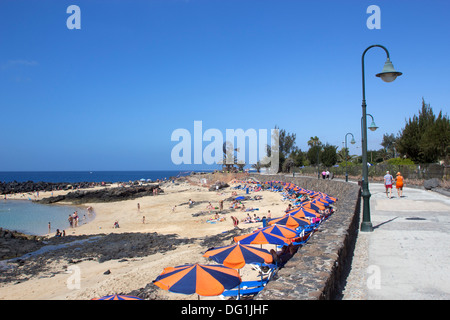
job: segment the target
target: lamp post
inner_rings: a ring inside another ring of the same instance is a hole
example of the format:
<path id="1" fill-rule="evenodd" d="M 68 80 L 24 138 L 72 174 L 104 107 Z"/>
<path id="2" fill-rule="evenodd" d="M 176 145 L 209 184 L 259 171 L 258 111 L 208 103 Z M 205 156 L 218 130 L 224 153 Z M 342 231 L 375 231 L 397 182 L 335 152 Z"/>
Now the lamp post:
<path id="1" fill-rule="evenodd" d="M 374 119 L 374 117 L 372 115 L 367 113 L 366 115 L 371 117 L 372 118 L 372 122 L 368 128 L 368 129 L 372 131 L 376 131 L 379 127 L 375 124 Z M 362 125 L 362 117 L 361 119 L 361 127 Z"/>
<path id="2" fill-rule="evenodd" d="M 351 144 L 355 144 L 356 142 L 352 133 L 348 133 L 345 136 L 345 157 L 346 155 L 345 162 L 346 160 L 345 167 L 345 178 L 346 182 L 348 182 L 348 178 L 347 163 L 348 159 L 347 144 L 347 135 L 351 134 L 350 135 L 352 136 Z"/>
<path id="3" fill-rule="evenodd" d="M 376 131 L 379 127 L 375 124 L 374 119 L 374 118 L 371 114 L 367 114 L 368 117 L 369 115 L 372 119 L 372 122 L 368 128 L 368 129 L 372 131 Z M 362 122 L 363 124 L 363 119 L 361 116 L 361 131 L 363 131 L 363 127 Z M 371 158 L 371 163 L 372 161 L 372 156 Z"/>
<path id="4" fill-rule="evenodd" d="M 363 178 L 362 185 L 363 209 L 363 220 L 360 229 L 363 232 L 372 232 L 373 228 L 370 217 L 370 195 L 368 184 L 367 150 L 367 135 L 366 106 L 367 108 L 365 97 L 365 81 L 364 58 L 367 51 L 372 48 L 377 47 L 382 48 L 386 53 L 387 59 L 381 73 L 376 74 L 376 76 L 381 78 L 384 82 L 392 82 L 403 73 L 395 71 L 395 70 L 390 60 L 390 56 L 388 51 L 383 45 L 371 45 L 363 52 L 361 62 L 362 60 L 362 174 Z"/>

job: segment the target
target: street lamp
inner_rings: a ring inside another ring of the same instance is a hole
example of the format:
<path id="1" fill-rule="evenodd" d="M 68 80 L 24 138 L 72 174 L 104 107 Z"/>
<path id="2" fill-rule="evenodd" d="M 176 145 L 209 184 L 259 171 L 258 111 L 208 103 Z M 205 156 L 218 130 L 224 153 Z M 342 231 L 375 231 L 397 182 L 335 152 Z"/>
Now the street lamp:
<path id="1" fill-rule="evenodd" d="M 345 162 L 345 178 L 346 182 L 348 182 L 348 178 L 347 163 L 348 159 L 347 144 L 347 135 L 351 134 L 350 135 L 352 136 L 351 144 L 355 144 L 356 142 L 352 133 L 348 133 L 345 136 Z"/>
<path id="2" fill-rule="evenodd" d="M 372 118 L 372 122 L 368 128 L 368 129 L 372 131 L 376 131 L 379 127 L 375 124 L 374 119 L 374 117 L 370 114 L 367 113 L 366 115 L 371 117 Z M 363 132 L 363 117 L 361 117 L 361 129 Z"/>
<path id="3" fill-rule="evenodd" d="M 370 114 L 366 114 L 372 118 L 372 122 L 371 125 L 367 128 L 372 131 L 376 131 L 379 127 L 375 124 L 373 116 Z"/>
<path id="4" fill-rule="evenodd" d="M 368 184 L 367 150 L 367 135 L 366 106 L 367 108 L 365 97 L 365 81 L 364 58 L 367 51 L 375 46 L 381 48 L 386 52 L 387 58 L 384 67 L 381 73 L 376 74 L 376 76 L 381 78 L 384 82 L 392 82 L 399 76 L 403 74 L 395 70 L 391 61 L 390 60 L 390 56 L 388 50 L 382 45 L 371 45 L 363 52 L 361 62 L 362 60 L 362 173 L 363 177 L 362 186 L 363 208 L 363 219 L 360 230 L 364 232 L 369 232 L 373 231 L 373 228 L 370 217 L 370 195 Z M 371 128 L 375 130 L 374 122 L 371 123 Z"/>

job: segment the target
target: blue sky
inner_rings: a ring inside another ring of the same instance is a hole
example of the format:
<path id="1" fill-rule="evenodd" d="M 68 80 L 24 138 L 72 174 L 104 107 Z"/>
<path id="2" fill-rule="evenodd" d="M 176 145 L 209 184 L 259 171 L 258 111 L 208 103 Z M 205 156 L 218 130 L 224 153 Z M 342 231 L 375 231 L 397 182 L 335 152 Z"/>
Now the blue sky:
<path id="1" fill-rule="evenodd" d="M 346 132 L 354 133 L 357 143 L 349 148 L 352 154 L 361 154 L 361 54 L 371 44 L 382 44 L 388 48 L 394 67 L 404 74 L 392 83 L 384 83 L 373 75 L 381 71 L 386 59 L 384 51 L 378 48 L 370 49 L 365 58 L 367 112 L 373 115 L 380 129 L 368 133 L 368 149 L 379 149 L 384 132 L 398 134 L 408 118 L 418 113 L 423 96 L 436 112 L 449 113 L 450 36 L 450 2 L 446 0 L 416 1 L 391 1 L 235 0 L 169 0 L 127 1 L 65 0 L 41 1 L 1 0 L 0 5 L 0 123 L 1 132 L 0 171 L 93 170 L 125 170 L 204 169 L 205 165 L 175 166 L 171 160 L 171 150 L 178 143 L 170 141 L 174 129 L 183 128 L 193 132 L 194 120 L 202 121 L 203 129 L 216 128 L 225 133 L 226 129 L 272 129 L 275 125 L 297 135 L 297 146 L 306 151 L 309 137 L 318 136 L 322 142 L 342 147 Z M 381 10 L 381 29 L 369 30 L 366 25 L 368 5 L 377 5 Z M 81 8 L 81 29 L 68 30 L 66 20 L 71 16 L 65 11 L 73 3 Z"/>

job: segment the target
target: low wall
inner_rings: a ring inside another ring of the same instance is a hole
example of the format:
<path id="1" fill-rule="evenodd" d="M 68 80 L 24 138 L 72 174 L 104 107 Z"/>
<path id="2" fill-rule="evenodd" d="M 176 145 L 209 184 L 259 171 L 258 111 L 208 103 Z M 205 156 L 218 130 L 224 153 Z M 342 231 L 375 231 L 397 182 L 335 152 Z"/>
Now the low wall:
<path id="1" fill-rule="evenodd" d="M 343 284 L 349 272 L 359 226 L 359 219 L 361 192 L 358 185 L 338 181 L 304 177 L 288 177 L 280 175 L 268 175 L 250 174 L 256 179 L 262 182 L 274 180 L 290 182 L 307 189 L 326 193 L 338 199 L 336 206 L 337 210 L 327 221 L 323 222 L 319 229 L 309 240 L 279 271 L 276 279 L 270 281 L 262 292 L 255 297 L 256 300 L 302 300 L 339 299 L 343 288 Z"/>

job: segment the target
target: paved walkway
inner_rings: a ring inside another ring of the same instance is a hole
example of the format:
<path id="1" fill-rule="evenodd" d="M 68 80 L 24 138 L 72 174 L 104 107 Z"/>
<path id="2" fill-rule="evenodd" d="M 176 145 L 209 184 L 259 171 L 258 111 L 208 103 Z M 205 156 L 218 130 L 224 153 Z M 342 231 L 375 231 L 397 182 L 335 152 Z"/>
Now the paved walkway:
<path id="1" fill-rule="evenodd" d="M 435 192 L 412 188 L 404 188 L 403 198 L 398 197 L 395 187 L 391 199 L 387 198 L 383 184 L 372 183 L 368 186 L 371 193 L 371 220 L 374 228 L 374 232 L 359 232 L 351 269 L 343 295 L 344 300 L 353 300 L 357 299 L 378 300 L 386 299 L 393 300 L 425 300 L 450 299 L 450 198 Z"/>

